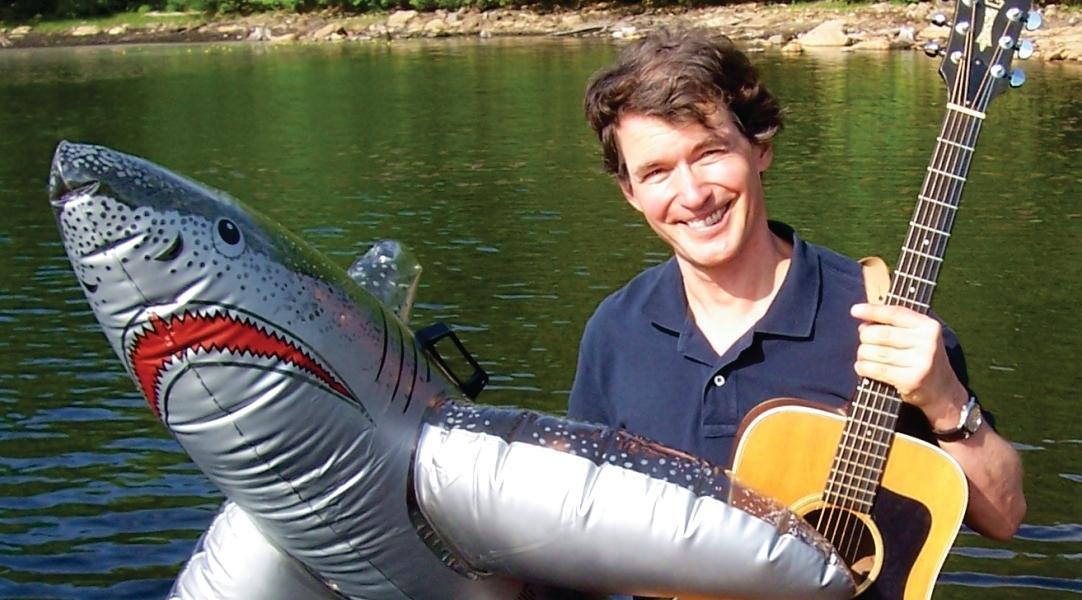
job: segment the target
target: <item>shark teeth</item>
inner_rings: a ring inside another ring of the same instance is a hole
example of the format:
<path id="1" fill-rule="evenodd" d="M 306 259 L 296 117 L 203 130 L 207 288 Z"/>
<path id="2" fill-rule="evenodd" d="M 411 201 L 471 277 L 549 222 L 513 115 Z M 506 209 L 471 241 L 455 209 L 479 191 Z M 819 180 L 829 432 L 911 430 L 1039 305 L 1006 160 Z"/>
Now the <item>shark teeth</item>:
<path id="1" fill-rule="evenodd" d="M 360 406 L 359 402 L 340 377 L 333 372 L 327 363 L 300 342 L 256 316 L 214 305 L 186 303 L 186 310 L 173 312 L 159 311 L 162 307 L 147 310 L 144 314 L 146 318 L 137 331 L 131 334 L 125 346 L 130 370 L 156 417 L 163 421 L 165 399 L 161 396 L 164 373 L 182 357 L 192 360 L 212 352 L 234 356 L 273 360 L 301 371 L 328 389 Z"/>

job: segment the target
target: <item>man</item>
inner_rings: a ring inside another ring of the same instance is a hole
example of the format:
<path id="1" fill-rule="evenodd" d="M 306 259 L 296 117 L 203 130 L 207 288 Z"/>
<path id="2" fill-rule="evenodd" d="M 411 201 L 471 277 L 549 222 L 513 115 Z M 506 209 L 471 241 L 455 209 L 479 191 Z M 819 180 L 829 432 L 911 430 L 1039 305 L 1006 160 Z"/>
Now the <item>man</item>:
<path id="1" fill-rule="evenodd" d="M 980 533 L 1003 541 L 1013 536 L 1026 512 L 1018 453 L 989 425 L 975 418 L 981 410 L 968 386 L 963 354 L 953 334 L 936 319 L 902 307 L 866 304 L 862 270 L 856 262 L 807 242 L 785 225 L 768 221 L 761 178 L 773 161 L 772 138 L 782 128 L 781 110 L 746 57 L 725 40 L 714 40 L 701 31 L 657 32 L 624 50 L 614 66 L 597 74 L 588 85 L 585 103 L 587 118 L 601 142 L 606 170 L 613 174 L 626 200 L 673 250 L 673 259 L 644 271 L 602 302 L 586 326 L 569 406 L 569 417 L 621 427 L 722 464 L 729 463 L 733 437 L 742 417 L 759 402 L 775 397 L 797 397 L 839 406 L 850 398 L 861 376 L 896 386 L 907 406 L 902 419 L 957 459 L 969 481 L 970 499 L 965 522 Z"/>

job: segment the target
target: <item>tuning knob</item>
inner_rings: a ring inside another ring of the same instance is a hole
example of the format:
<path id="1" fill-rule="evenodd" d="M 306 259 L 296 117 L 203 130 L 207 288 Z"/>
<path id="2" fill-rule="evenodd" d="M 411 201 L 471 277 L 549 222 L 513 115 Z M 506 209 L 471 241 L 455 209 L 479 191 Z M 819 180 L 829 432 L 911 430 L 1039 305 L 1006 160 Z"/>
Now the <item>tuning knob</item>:
<path id="1" fill-rule="evenodd" d="M 1016 49 L 1017 57 L 1022 60 L 1030 59 L 1034 53 L 1034 45 L 1032 41 L 1028 39 L 1024 39 L 1018 44 Z"/>
<path id="2" fill-rule="evenodd" d="M 1043 24 L 1043 18 L 1038 11 L 1031 11 L 1027 13 L 1024 25 L 1027 31 L 1032 31 L 1039 29 Z"/>
<path id="3" fill-rule="evenodd" d="M 949 26 L 949 22 L 947 17 L 944 13 L 936 12 L 930 18 L 931 23 L 937 26 L 944 27 Z"/>
<path id="4" fill-rule="evenodd" d="M 1021 69 L 1014 69 L 1011 74 L 1009 81 L 1009 85 L 1013 88 L 1017 88 L 1023 86 L 1026 80 L 1025 72 Z"/>
<path id="5" fill-rule="evenodd" d="M 923 48 L 924 53 L 928 56 L 933 58 L 944 55 L 945 50 L 941 45 L 934 41 L 929 41 Z"/>

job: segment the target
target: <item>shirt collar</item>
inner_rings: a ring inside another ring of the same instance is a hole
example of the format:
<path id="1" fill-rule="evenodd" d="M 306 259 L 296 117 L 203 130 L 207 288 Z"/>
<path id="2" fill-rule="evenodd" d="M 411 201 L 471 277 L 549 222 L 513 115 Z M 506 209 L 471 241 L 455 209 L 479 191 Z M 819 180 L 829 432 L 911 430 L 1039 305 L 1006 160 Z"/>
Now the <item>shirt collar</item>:
<path id="1" fill-rule="evenodd" d="M 793 247 L 790 266 L 782 285 L 766 314 L 752 329 L 757 333 L 796 338 L 807 337 L 812 334 L 816 315 L 820 304 L 821 266 L 817 255 L 788 225 L 770 220 L 769 225 L 772 232 L 784 240 L 791 242 Z M 672 335 L 686 337 L 694 328 L 688 309 L 680 271 L 675 256 L 663 264 L 658 275 L 649 290 L 643 306 L 644 313 L 655 327 Z M 684 345 L 685 340 L 681 340 L 680 345 Z"/>

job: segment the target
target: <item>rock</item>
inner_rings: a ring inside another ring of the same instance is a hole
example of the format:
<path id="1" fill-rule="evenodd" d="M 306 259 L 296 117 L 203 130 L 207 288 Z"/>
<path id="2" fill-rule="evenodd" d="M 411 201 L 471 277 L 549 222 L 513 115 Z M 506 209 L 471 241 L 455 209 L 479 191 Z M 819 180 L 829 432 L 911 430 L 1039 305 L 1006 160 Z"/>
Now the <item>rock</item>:
<path id="1" fill-rule="evenodd" d="M 833 19 L 824 22 L 806 33 L 800 39 L 801 45 L 805 47 L 841 47 L 846 46 L 851 42 L 850 38 L 844 31 L 844 24 L 843 20 Z"/>
<path id="2" fill-rule="evenodd" d="M 280 36 L 272 37 L 269 42 L 276 43 L 283 43 L 295 41 L 297 38 L 297 34 L 292 32 L 291 33 L 287 33 Z"/>
<path id="3" fill-rule="evenodd" d="M 950 34 L 950 28 L 943 26 L 929 25 L 916 33 L 916 39 L 921 40 L 944 40 L 948 38 Z"/>
<path id="4" fill-rule="evenodd" d="M 270 31 L 267 27 L 257 26 L 253 27 L 247 38 L 247 41 L 257 42 L 262 41 L 267 41 L 271 38 Z"/>
<path id="5" fill-rule="evenodd" d="M 32 29 L 30 25 L 24 25 L 13 28 L 10 32 L 10 36 L 13 38 L 19 38 L 29 34 Z"/>
<path id="6" fill-rule="evenodd" d="M 638 30 L 635 26 L 629 25 L 624 25 L 614 29 L 611 36 L 615 39 L 624 39 L 628 40 L 637 38 Z"/>
<path id="7" fill-rule="evenodd" d="M 10 48 L 13 44 L 9 38 L 2 34 L 0 34 L 0 48 Z"/>
<path id="8" fill-rule="evenodd" d="M 111 36 L 116 36 L 123 35 L 128 32 L 128 26 L 124 24 L 109 28 L 106 33 Z"/>
<path id="9" fill-rule="evenodd" d="M 910 26 L 901 26 L 898 31 L 896 39 L 912 44 L 916 41 L 916 32 L 914 27 Z"/>
<path id="10" fill-rule="evenodd" d="M 219 25 L 216 29 L 217 33 L 227 34 L 231 34 L 244 33 L 248 31 L 247 27 L 237 24 L 225 24 Z"/>
<path id="11" fill-rule="evenodd" d="M 312 39 L 319 40 L 327 38 L 336 33 L 345 35 L 346 31 L 343 25 L 339 22 L 334 22 L 323 26 L 311 35 Z"/>
<path id="12" fill-rule="evenodd" d="M 559 21 L 559 27 L 567 29 L 573 29 L 583 24 L 584 21 L 582 15 L 577 14 L 568 15 L 562 16 Z"/>
<path id="13" fill-rule="evenodd" d="M 414 10 L 402 10 L 392 13 L 387 20 L 387 27 L 391 29 L 400 29 L 406 27 L 407 24 L 418 15 L 418 12 Z"/>
<path id="14" fill-rule="evenodd" d="M 71 31 L 71 35 L 77 37 L 84 37 L 95 36 L 101 34 L 101 29 L 94 25 L 87 25 L 79 25 Z"/>
<path id="15" fill-rule="evenodd" d="M 854 44 L 849 48 L 853 51 L 888 51 L 893 49 L 890 40 L 881 37 L 877 37 L 860 41 Z"/>
<path id="16" fill-rule="evenodd" d="M 427 36 L 436 37 L 446 35 L 448 27 L 446 22 L 441 18 L 435 18 L 425 23 L 422 29 L 422 33 Z"/>
<path id="17" fill-rule="evenodd" d="M 480 31 L 481 27 L 481 16 L 477 14 L 467 14 L 461 19 L 460 30 L 464 33 L 476 33 Z"/>
<path id="18" fill-rule="evenodd" d="M 767 42 L 771 45 L 776 46 L 780 46 L 786 43 L 786 36 L 782 34 L 774 34 L 767 39 Z"/>
<path id="19" fill-rule="evenodd" d="M 800 41 L 796 40 L 792 40 L 781 48 L 781 52 L 784 54 L 802 54 L 804 51 L 803 47 Z"/>

